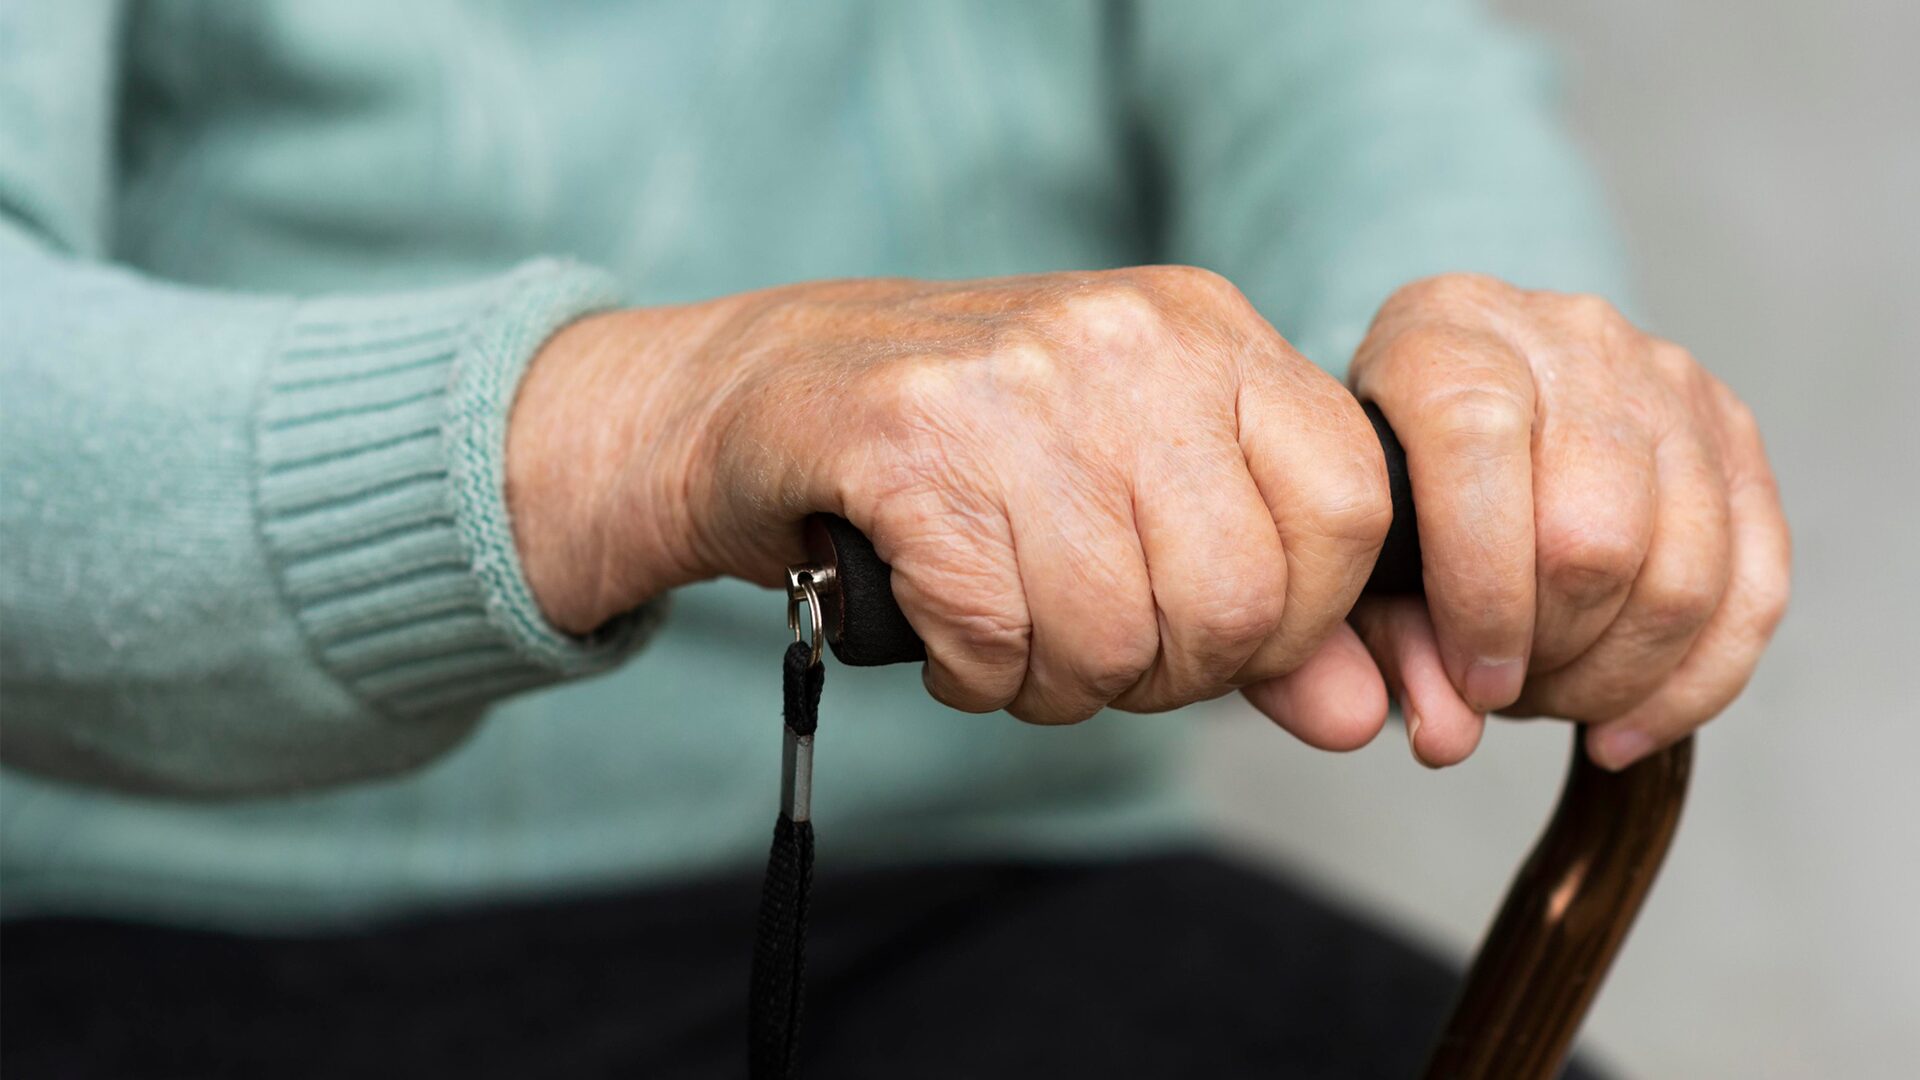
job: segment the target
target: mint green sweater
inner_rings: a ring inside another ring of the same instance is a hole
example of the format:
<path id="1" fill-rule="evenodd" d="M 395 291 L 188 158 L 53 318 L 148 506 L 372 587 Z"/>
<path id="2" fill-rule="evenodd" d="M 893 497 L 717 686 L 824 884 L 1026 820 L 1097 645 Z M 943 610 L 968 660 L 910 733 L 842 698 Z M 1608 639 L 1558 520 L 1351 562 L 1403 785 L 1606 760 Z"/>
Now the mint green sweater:
<path id="1" fill-rule="evenodd" d="M 1541 57 L 1466 4 L 1444 0 L 1267 3 L 783 2 L 405 4 L 384 0 L 132 3 L 24 1 L 0 5 L 0 891 L 5 913 L 85 912 L 216 926 L 321 926 L 521 893 L 610 887 L 744 865 L 762 855 L 775 807 L 782 599 L 734 582 L 690 588 L 581 641 L 543 623 L 519 569 L 501 495 L 504 420 L 525 363 L 556 326 L 607 305 L 677 302 L 805 278 L 878 275 L 965 277 L 1178 260 L 1223 271 L 1307 354 L 1338 370 L 1380 301 L 1398 284 L 1442 269 L 1482 269 L 1529 285 L 1618 291 L 1591 184 L 1544 107 Z M 1106 717 L 1062 731 L 943 711 L 908 669 L 831 675 L 814 805 L 828 859 L 1107 851 L 1185 835 L 1180 716 Z"/>

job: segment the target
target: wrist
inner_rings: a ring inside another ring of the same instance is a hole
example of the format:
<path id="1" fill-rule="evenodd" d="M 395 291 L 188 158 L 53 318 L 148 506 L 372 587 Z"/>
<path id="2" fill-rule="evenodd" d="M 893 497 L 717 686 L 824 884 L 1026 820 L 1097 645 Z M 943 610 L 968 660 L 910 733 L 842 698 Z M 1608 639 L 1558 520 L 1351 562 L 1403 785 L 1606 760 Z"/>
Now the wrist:
<path id="1" fill-rule="evenodd" d="M 545 618 L 563 632 L 583 635 L 669 589 L 710 575 L 697 555 L 688 494 L 708 456 L 703 445 L 711 397 L 701 348 L 724 318 L 724 302 L 683 307 L 621 310 L 582 318 L 554 334 L 531 362 L 514 399 L 507 438 L 506 498 L 523 572 Z"/>

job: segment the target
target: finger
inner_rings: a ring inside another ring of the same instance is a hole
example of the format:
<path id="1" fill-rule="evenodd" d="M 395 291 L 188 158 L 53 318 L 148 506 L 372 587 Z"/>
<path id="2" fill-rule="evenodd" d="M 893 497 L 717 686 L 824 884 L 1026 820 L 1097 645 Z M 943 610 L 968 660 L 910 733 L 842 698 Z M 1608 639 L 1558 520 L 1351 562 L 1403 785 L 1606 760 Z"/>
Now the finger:
<path id="1" fill-rule="evenodd" d="M 1384 725 L 1387 713 L 1387 692 L 1379 671 L 1353 629 L 1343 624 L 1302 664 L 1289 674 L 1252 683 L 1241 691 L 1252 705 L 1309 746 L 1330 751 L 1352 751 L 1368 744 Z"/>
<path id="2" fill-rule="evenodd" d="M 1618 716 L 1651 695 L 1673 672 L 1720 603 L 1729 579 L 1730 541 L 1727 494 L 1718 452 L 1686 426 L 1672 431 L 1655 446 L 1656 514 L 1648 554 L 1618 616 L 1586 652 L 1559 670 L 1533 678 L 1514 712 L 1601 722 Z"/>
<path id="3" fill-rule="evenodd" d="M 1074 479 L 1064 474 L 1054 485 L 1034 484 L 1025 488 L 1012 516 L 1019 572 L 1033 629 L 1027 674 L 1008 709 L 1016 718 L 1039 724 L 1075 723 L 1088 718 L 1141 679 L 1159 654 L 1159 643 L 1152 591 L 1125 484 Z"/>
<path id="4" fill-rule="evenodd" d="M 1532 441 L 1536 397 L 1529 365 L 1516 348 L 1497 336 L 1428 323 L 1392 331 L 1378 343 L 1363 344 L 1355 369 L 1357 394 L 1377 403 L 1405 446 L 1422 548 L 1425 591 L 1445 668 L 1463 700 L 1476 710 L 1502 708 L 1518 697 L 1527 667 L 1535 609 L 1534 523 Z"/>
<path id="5" fill-rule="evenodd" d="M 1534 454 L 1535 559 L 1537 575 L 1535 629 L 1528 670 L 1535 676 L 1561 668 L 1589 650 L 1620 613 L 1649 550 L 1655 517 L 1655 462 L 1652 435 L 1641 425 L 1583 407 L 1557 409 L 1540 407 L 1540 434 Z M 1578 374 L 1569 371 L 1555 388 L 1562 400 L 1606 401 L 1606 388 L 1563 385 Z"/>
<path id="6" fill-rule="evenodd" d="M 1024 681 L 1029 662 L 1031 623 L 1007 514 L 998 507 L 978 506 L 971 512 L 947 506 L 918 520 L 935 522 L 937 527 L 912 533 L 881 551 L 876 540 L 877 554 L 893 567 L 891 581 L 894 595 L 927 650 L 922 680 L 931 696 L 950 707 L 980 714 L 1008 707 Z M 878 527 L 871 535 L 887 538 L 895 534 Z"/>
<path id="7" fill-rule="evenodd" d="M 1198 422 L 1183 426 L 1184 439 L 1164 441 L 1144 449 L 1135 515 L 1157 612 L 1160 653 L 1144 678 L 1113 701 L 1115 707 L 1142 712 L 1171 709 L 1222 693 L 1259 646 L 1279 628 L 1287 600 L 1288 559 L 1269 509 L 1248 473 L 1229 421 L 1210 433 L 1199 429 Z"/>
<path id="8" fill-rule="evenodd" d="M 1732 529 L 1732 571 L 1725 598 L 1676 670 L 1653 696 L 1613 722 L 1594 726 L 1587 735 L 1588 753 L 1602 766 L 1618 769 L 1678 740 L 1728 707 L 1745 687 L 1785 611 L 1790 590 L 1791 538 L 1774 479 L 1750 413 L 1736 404 L 1728 424 L 1732 454 L 1729 500 Z"/>
<path id="9" fill-rule="evenodd" d="M 1444 669 L 1436 631 L 1422 602 L 1409 598 L 1364 599 L 1349 618 L 1378 666 L 1390 692 L 1400 701 L 1411 750 L 1417 761 L 1437 769 L 1465 760 L 1478 745 L 1486 718 L 1462 699 Z"/>
<path id="10" fill-rule="evenodd" d="M 1391 523 L 1392 508 L 1379 441 L 1358 402 L 1335 380 L 1303 363 L 1252 366 L 1245 374 L 1237 408 L 1239 441 L 1246 466 L 1277 530 L 1286 565 L 1284 608 L 1277 629 L 1250 657 L 1235 679 L 1248 682 L 1291 671 L 1316 652 L 1341 623 L 1362 589 Z"/>

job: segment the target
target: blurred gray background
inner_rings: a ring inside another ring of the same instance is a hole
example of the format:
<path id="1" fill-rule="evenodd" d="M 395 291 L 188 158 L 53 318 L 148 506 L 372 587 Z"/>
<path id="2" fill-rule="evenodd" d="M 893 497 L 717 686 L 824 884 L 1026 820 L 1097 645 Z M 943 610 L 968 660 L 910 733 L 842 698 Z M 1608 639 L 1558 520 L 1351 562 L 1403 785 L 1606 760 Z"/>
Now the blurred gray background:
<path id="1" fill-rule="evenodd" d="M 1497 0 L 1497 7 L 1552 41 L 1565 59 L 1570 117 L 1610 187 L 1639 273 L 1641 309 L 1655 331 L 1686 344 L 1755 406 L 1767 435 L 1797 539 L 1795 601 L 1768 660 L 1743 699 L 1703 735 L 1692 797 L 1671 859 L 1587 1026 L 1587 1042 L 1601 1058 L 1630 1077 L 1912 1077 L 1920 1074 L 1920 619 L 1920 435 L 1920 4 L 1913 1 Z M 1498 724 L 1468 764 L 1437 775 L 1413 766 L 1397 727 L 1354 756 L 1305 752 L 1242 707 L 1221 704 L 1202 765 L 1231 835 L 1460 958 L 1472 948 L 1558 789 L 1568 738 L 1558 724 Z"/>

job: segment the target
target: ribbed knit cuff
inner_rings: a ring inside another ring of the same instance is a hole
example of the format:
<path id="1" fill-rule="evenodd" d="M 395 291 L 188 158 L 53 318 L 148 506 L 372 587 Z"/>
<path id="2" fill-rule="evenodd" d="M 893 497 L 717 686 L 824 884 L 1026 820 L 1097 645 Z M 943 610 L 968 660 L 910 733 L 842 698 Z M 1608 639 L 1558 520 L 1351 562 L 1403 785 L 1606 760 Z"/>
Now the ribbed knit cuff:
<path id="1" fill-rule="evenodd" d="M 558 632 L 541 615 L 521 570 L 505 505 L 504 462 L 508 412 L 521 375 L 545 339 L 570 320 L 613 305 L 613 290 L 604 275 L 573 265 L 541 260 L 479 285 L 391 296 L 321 298 L 300 304 L 269 371 L 257 422 L 258 500 L 262 532 L 288 600 L 320 661 L 374 708 L 402 717 L 478 703 L 561 678 L 602 670 L 633 650 L 657 620 L 658 605 L 649 605 L 585 640 Z"/>

